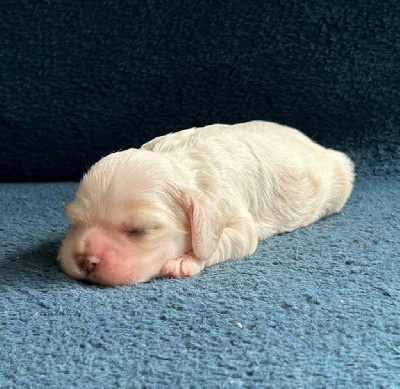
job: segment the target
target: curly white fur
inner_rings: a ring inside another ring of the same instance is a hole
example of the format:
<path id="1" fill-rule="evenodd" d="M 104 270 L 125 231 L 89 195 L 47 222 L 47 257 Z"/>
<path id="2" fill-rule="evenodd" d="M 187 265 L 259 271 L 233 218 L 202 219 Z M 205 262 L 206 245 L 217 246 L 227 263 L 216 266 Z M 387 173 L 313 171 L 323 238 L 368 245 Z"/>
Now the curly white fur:
<path id="1" fill-rule="evenodd" d="M 59 260 L 64 271 L 72 277 L 108 285 L 119 285 L 146 281 L 155 276 L 190 276 L 199 272 L 205 267 L 234 258 L 247 256 L 255 251 L 259 239 L 305 226 L 340 210 L 350 195 L 354 178 L 353 163 L 346 155 L 340 152 L 323 148 L 295 129 L 268 122 L 255 121 L 232 126 L 219 124 L 186 130 L 154 139 L 141 147 L 111 154 L 97 162 L 84 176 L 78 189 L 74 201 L 67 206 L 66 213 L 70 225 L 59 254 Z"/>

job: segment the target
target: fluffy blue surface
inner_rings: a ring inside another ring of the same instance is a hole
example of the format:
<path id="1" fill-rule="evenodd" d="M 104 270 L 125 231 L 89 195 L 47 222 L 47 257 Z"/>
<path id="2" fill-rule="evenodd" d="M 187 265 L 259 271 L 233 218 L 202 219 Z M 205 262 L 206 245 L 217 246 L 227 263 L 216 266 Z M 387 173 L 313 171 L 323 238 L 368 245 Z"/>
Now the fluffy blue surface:
<path id="1" fill-rule="evenodd" d="M 127 287 L 107 288 L 79 283 L 62 274 L 54 262 L 60 239 L 65 231 L 62 202 L 70 200 L 77 183 L 1 184 L 0 189 L 0 361 L 0 387 L 83 387 L 87 388 L 112 387 L 280 387 L 289 388 L 312 387 L 400 387 L 400 264 L 399 207 L 400 185 L 398 176 L 359 175 L 352 197 L 341 213 L 294 232 L 273 237 L 262 242 L 253 256 L 209 268 L 191 279 L 155 279 L 148 283 Z"/>

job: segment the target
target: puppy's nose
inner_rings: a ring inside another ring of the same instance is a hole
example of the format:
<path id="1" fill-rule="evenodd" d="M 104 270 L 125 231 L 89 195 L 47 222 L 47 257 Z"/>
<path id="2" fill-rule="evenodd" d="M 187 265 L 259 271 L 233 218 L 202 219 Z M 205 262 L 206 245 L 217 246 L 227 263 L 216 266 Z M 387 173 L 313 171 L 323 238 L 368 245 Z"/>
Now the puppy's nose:
<path id="1" fill-rule="evenodd" d="M 82 254 L 78 254 L 76 258 L 76 261 L 80 269 L 87 273 L 94 271 L 94 270 L 99 262 L 100 262 L 100 258 L 97 257 L 92 255 Z"/>

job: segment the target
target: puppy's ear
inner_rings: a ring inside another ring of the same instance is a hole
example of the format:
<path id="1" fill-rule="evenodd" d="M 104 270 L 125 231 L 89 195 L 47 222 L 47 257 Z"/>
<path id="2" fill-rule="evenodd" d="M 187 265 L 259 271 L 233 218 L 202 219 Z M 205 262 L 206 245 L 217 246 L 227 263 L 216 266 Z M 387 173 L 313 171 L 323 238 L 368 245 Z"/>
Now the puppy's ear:
<path id="1" fill-rule="evenodd" d="M 194 195 L 190 194 L 187 199 L 187 213 L 191 224 L 192 248 L 196 257 L 202 260 L 209 260 L 216 250 L 223 231 L 223 217 L 211 199 L 203 195 Z"/>

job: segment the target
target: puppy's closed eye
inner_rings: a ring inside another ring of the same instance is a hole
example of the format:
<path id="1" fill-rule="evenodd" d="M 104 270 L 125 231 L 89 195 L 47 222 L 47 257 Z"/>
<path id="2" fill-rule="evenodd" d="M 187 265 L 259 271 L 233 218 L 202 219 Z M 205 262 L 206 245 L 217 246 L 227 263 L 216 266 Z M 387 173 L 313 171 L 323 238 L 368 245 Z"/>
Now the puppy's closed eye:
<path id="1" fill-rule="evenodd" d="M 126 225 L 122 227 L 122 231 L 128 236 L 133 238 L 136 237 L 143 237 L 151 234 L 160 229 L 160 225 L 156 224 L 148 224 L 144 225 L 134 226 Z"/>
<path id="2" fill-rule="evenodd" d="M 124 230 L 125 234 L 129 236 L 130 237 L 141 237 L 149 233 L 149 229 L 147 228 L 130 228 Z"/>

